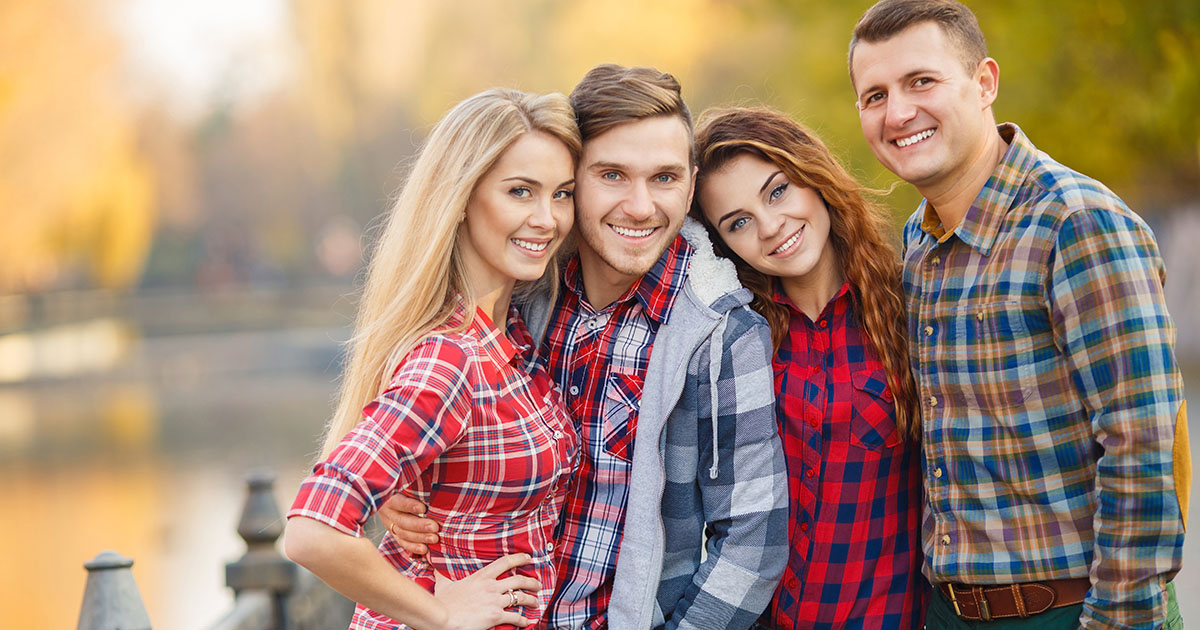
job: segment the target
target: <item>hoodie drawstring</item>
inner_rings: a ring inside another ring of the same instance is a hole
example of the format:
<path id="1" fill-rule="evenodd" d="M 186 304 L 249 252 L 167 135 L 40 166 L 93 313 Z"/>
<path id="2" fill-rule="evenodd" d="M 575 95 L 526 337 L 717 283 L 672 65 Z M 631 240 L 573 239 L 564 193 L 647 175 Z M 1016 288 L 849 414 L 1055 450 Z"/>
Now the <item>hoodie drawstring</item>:
<path id="1" fill-rule="evenodd" d="M 717 479 L 719 463 L 718 444 L 718 427 L 719 399 L 718 388 L 723 350 L 725 346 L 723 338 L 729 315 L 726 311 L 710 337 L 710 349 L 709 366 L 712 440 L 712 465 L 709 471 L 710 479 Z"/>

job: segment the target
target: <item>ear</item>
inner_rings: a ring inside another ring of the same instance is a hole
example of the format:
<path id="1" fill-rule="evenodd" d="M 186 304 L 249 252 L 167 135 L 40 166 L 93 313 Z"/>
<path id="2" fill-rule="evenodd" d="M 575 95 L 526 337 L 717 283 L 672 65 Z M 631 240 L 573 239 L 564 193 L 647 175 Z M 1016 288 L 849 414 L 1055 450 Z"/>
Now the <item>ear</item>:
<path id="1" fill-rule="evenodd" d="M 990 108 L 993 104 L 998 96 L 999 72 L 998 64 L 993 58 L 987 57 L 981 61 L 977 69 L 977 79 L 980 91 L 981 101 L 985 108 Z"/>

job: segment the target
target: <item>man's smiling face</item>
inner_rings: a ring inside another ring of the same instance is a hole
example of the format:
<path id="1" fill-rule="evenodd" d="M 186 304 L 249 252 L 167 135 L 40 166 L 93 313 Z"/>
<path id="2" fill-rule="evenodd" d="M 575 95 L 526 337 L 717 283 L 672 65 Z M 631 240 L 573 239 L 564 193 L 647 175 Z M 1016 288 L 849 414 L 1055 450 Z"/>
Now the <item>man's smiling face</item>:
<path id="1" fill-rule="evenodd" d="M 597 270 L 609 283 L 631 285 L 650 270 L 678 233 L 690 204 L 694 181 L 689 133 L 683 120 L 676 116 L 656 116 L 620 124 L 586 141 L 576 173 L 576 223 L 581 261 L 585 266 L 599 266 Z"/>
<path id="2" fill-rule="evenodd" d="M 932 21 L 914 25 L 883 41 L 858 43 L 853 51 L 852 75 L 863 134 L 876 157 L 885 167 L 923 192 L 945 187 L 964 175 L 963 171 L 983 149 L 987 134 L 994 133 L 988 110 L 992 101 L 981 87 L 979 69 L 968 72 L 961 53 L 939 25 Z"/>

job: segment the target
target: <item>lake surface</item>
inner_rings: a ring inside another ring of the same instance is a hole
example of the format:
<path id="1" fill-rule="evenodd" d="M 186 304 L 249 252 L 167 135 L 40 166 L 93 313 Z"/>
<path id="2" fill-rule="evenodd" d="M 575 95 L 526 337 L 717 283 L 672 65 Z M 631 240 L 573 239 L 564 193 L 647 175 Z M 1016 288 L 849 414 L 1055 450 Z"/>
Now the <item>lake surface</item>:
<path id="1" fill-rule="evenodd" d="M 253 468 L 267 466 L 277 473 L 275 497 L 284 511 L 307 470 L 334 393 L 338 344 L 345 329 L 314 327 L 289 330 L 201 334 L 140 340 L 133 368 L 77 379 L 47 379 L 31 384 L 0 386 L 0 468 L 4 516 L 0 523 L 0 604 L 6 628 L 65 628 L 76 624 L 85 581 L 84 563 L 106 548 L 134 558 L 133 571 L 154 627 L 185 630 L 206 628 L 231 607 L 232 593 L 224 587 L 224 563 L 238 559 L 245 549 L 235 531 L 245 494 L 243 476 Z M 1200 593 L 1200 535 L 1192 535 L 1185 546 L 1185 566 L 1176 583 L 1185 619 L 1200 619 L 1200 602 L 1186 594 Z M 1200 412 L 1195 412 L 1189 426 L 1194 443 L 1200 443 Z M 1200 369 L 1185 372 L 1195 400 Z"/>

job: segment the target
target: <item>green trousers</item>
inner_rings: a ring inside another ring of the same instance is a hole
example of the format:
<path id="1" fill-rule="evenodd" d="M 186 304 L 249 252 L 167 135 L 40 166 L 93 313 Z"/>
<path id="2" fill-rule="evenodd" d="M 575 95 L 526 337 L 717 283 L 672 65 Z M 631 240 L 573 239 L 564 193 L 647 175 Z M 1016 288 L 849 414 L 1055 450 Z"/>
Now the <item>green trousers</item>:
<path id="1" fill-rule="evenodd" d="M 1023 619 L 1018 618 L 988 621 L 969 621 L 959 618 L 954 612 L 952 604 L 940 589 L 935 588 L 931 594 L 926 619 L 926 630 L 1023 630 L 1027 629 L 1048 630 L 1075 630 L 1079 628 L 1079 618 L 1082 612 L 1082 603 L 1049 610 Z M 1179 611 L 1173 582 L 1167 586 L 1168 600 L 1168 615 L 1165 623 L 1162 627 L 1166 630 L 1182 630 L 1184 626 Z"/>

